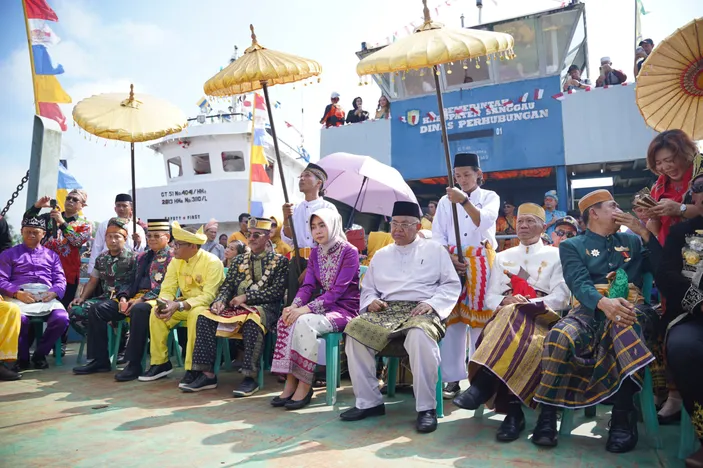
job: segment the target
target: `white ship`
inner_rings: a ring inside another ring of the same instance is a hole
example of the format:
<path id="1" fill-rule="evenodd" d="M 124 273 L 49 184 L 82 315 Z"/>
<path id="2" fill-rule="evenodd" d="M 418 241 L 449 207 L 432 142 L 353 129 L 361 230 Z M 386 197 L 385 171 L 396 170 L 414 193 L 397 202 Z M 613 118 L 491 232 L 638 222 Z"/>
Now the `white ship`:
<path id="1" fill-rule="evenodd" d="M 164 138 L 148 146 L 162 155 L 167 185 L 137 189 L 137 215 L 142 219 L 167 217 L 182 224 L 201 225 L 213 218 L 219 220 L 219 233 L 231 233 L 238 229 L 238 218 L 241 213 L 250 213 L 254 216 L 280 216 L 284 199 L 271 135 L 267 132 L 264 144 L 264 153 L 269 163 L 266 171 L 272 184 L 263 196 L 256 190 L 257 199 L 250 202 L 250 167 L 253 130 L 252 121 L 241 110 L 241 103 L 234 99 L 228 112 L 202 113 L 189 121 L 189 126 L 182 132 Z M 303 199 L 298 189 L 298 178 L 307 163 L 300 151 L 279 138 L 279 146 L 287 191 L 292 203 L 297 203 Z"/>

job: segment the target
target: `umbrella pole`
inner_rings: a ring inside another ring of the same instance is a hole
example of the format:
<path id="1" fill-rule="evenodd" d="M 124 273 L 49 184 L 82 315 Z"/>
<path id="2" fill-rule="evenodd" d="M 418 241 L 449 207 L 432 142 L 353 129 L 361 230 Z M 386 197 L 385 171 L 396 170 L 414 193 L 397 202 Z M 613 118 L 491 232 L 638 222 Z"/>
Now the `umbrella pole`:
<path id="1" fill-rule="evenodd" d="M 363 192 L 364 187 L 368 180 L 368 179 L 365 175 L 360 189 L 355 202 L 352 208 L 352 211 L 347 225 L 347 229 L 350 229 L 353 224 L 354 217 L 357 205 L 362 192 Z"/>
<path id="2" fill-rule="evenodd" d="M 132 205 L 133 213 L 132 218 L 133 230 L 133 234 L 137 232 L 136 229 L 137 222 L 136 203 L 136 194 L 135 171 L 134 143 L 132 142 L 130 143 L 131 155 L 131 175 L 132 197 Z M 142 242 L 146 242 L 146 240 L 142 238 Z"/>
<path id="3" fill-rule="evenodd" d="M 279 148 L 272 111 L 268 90 L 268 86 L 266 81 L 261 82 L 265 99 L 268 116 L 272 134 L 275 152 L 285 203 L 289 203 L 289 198 L 287 192 L 286 183 L 280 155 Z M 295 263 L 298 277 L 302 271 L 300 264 L 300 251 L 295 230 L 293 216 L 289 220 L 290 226 L 295 252 Z"/>
<path id="4" fill-rule="evenodd" d="M 453 188 L 455 184 L 453 176 L 446 123 L 444 112 L 442 93 L 440 88 L 439 69 L 436 65 L 432 67 L 435 83 L 437 100 L 439 108 L 439 112 L 444 150 L 448 177 L 448 186 Z M 458 224 L 459 224 L 457 208 L 455 203 L 451 203 L 451 207 L 457 248 L 456 251 L 459 261 L 463 262 L 464 260 L 461 241 L 461 237 Z"/>

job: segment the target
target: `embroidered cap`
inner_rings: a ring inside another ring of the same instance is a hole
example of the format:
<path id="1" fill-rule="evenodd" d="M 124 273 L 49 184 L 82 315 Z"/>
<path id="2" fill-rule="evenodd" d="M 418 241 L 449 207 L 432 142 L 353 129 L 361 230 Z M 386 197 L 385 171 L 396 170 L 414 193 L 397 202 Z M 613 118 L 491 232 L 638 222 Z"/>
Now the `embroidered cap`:
<path id="1" fill-rule="evenodd" d="M 477 154 L 469 153 L 457 153 L 454 158 L 454 168 L 461 167 L 480 167 L 479 158 Z"/>
<path id="2" fill-rule="evenodd" d="M 170 232 L 170 225 L 169 220 L 165 218 L 159 219 L 148 219 L 147 230 L 150 232 Z"/>
<path id="3" fill-rule="evenodd" d="M 270 231 L 272 224 L 271 219 L 266 218 L 253 217 L 249 219 L 248 226 L 249 229 L 256 229 L 261 230 Z"/>
<path id="4" fill-rule="evenodd" d="M 22 227 L 36 228 L 41 229 L 46 231 L 47 228 L 46 223 L 46 219 L 42 217 L 34 216 L 25 216 L 22 221 L 21 226 Z"/>
<path id="5" fill-rule="evenodd" d="M 574 217 L 570 216 L 565 216 L 565 217 L 558 219 L 555 224 L 555 228 L 558 228 L 560 226 L 570 226 L 574 228 L 577 233 L 579 230 L 579 226 L 578 222 Z"/>
<path id="6" fill-rule="evenodd" d="M 307 171 L 314 175 L 324 183 L 326 183 L 328 176 L 326 172 L 323 168 L 318 165 L 313 163 L 309 163 L 303 172 Z"/>
<path id="7" fill-rule="evenodd" d="M 582 214 L 591 207 L 595 204 L 614 200 L 612 194 L 607 190 L 603 189 L 599 189 L 589 193 L 580 199 L 579 204 L 578 202 L 579 209 Z"/>
<path id="8" fill-rule="evenodd" d="M 106 230 L 106 234 L 114 233 L 118 233 L 122 235 L 126 239 L 128 235 L 128 231 L 126 227 L 130 221 L 124 218 L 114 217 L 108 221 L 108 225 Z"/>
<path id="9" fill-rule="evenodd" d="M 544 208 L 534 203 L 522 203 L 518 208 L 517 216 L 526 215 L 531 215 L 536 217 L 543 222 L 547 221 L 546 220 L 546 216 Z"/>
<path id="10" fill-rule="evenodd" d="M 420 219 L 422 216 L 420 211 L 420 207 L 415 203 L 404 201 L 396 201 L 393 207 L 392 216 L 405 216 L 414 217 Z"/>
<path id="11" fill-rule="evenodd" d="M 87 203 L 88 195 L 86 191 L 81 189 L 73 189 L 68 193 L 68 197 L 72 195 L 77 197 L 81 199 L 81 201 L 84 206 L 88 206 Z"/>
<path id="12" fill-rule="evenodd" d="M 551 198 L 558 202 L 558 196 L 556 190 L 550 190 L 545 193 L 544 198 Z"/>

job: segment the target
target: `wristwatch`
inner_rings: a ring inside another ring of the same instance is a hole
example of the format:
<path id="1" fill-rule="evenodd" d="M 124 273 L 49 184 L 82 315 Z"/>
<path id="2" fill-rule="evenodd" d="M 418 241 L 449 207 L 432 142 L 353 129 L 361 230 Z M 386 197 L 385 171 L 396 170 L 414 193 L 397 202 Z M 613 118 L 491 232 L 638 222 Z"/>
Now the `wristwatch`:
<path id="1" fill-rule="evenodd" d="M 178 310 L 180 311 L 183 311 L 185 307 L 183 302 L 179 301 L 179 306 Z"/>
<path id="2" fill-rule="evenodd" d="M 680 215 L 682 218 L 687 210 L 687 205 L 685 204 L 681 204 L 680 209 Z"/>

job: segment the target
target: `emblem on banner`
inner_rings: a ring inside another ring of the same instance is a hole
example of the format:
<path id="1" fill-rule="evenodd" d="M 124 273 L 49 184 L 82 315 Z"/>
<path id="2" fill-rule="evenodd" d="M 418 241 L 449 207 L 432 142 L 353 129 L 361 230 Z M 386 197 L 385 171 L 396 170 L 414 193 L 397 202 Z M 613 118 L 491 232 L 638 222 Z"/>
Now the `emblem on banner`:
<path id="1" fill-rule="evenodd" d="M 418 110 L 411 110 L 407 112 L 407 122 L 410 126 L 414 126 L 418 124 L 420 120 L 420 111 Z"/>

